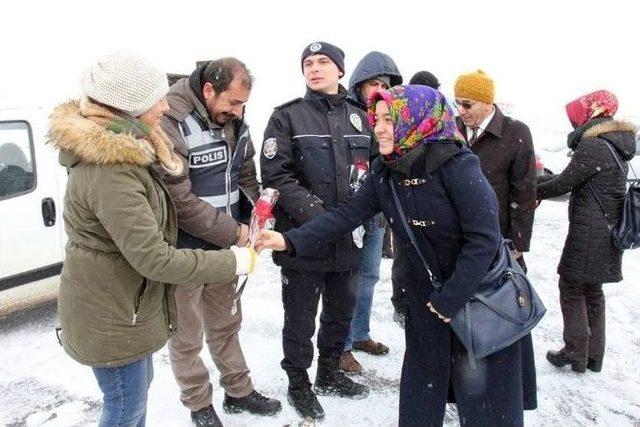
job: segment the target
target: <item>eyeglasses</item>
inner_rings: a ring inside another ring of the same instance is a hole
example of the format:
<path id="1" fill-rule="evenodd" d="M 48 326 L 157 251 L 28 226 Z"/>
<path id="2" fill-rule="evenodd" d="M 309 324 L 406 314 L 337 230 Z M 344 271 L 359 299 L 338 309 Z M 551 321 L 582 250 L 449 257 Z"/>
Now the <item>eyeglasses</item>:
<path id="1" fill-rule="evenodd" d="M 455 106 L 462 109 L 467 110 L 471 109 L 476 103 L 476 102 L 465 101 L 461 101 L 455 100 L 454 103 Z"/>

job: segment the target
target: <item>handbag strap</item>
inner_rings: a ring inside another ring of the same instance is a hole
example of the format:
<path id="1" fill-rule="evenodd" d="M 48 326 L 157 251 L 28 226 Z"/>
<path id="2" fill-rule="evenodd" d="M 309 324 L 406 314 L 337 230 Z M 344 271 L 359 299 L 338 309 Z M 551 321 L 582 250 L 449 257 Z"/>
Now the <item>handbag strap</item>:
<path id="1" fill-rule="evenodd" d="M 441 284 L 431 270 L 417 243 L 416 238 L 408 223 L 407 218 L 398 197 L 394 179 L 392 176 L 389 180 L 395 206 L 400 216 L 400 219 L 409 238 L 428 273 L 432 286 L 437 289 L 441 288 Z M 466 339 L 469 346 L 467 351 L 470 367 L 475 370 L 476 369 L 475 354 L 473 347 L 473 342 L 471 334 L 471 320 L 469 310 L 465 308 L 464 313 L 465 330 L 467 335 Z M 428 239 L 425 237 L 424 241 L 426 246 L 426 250 L 430 252 L 433 256 L 435 253 Z M 466 302 L 465 307 L 470 303 Z"/>
<path id="2" fill-rule="evenodd" d="M 591 181 L 591 177 L 587 182 L 587 186 L 589 191 L 596 201 L 601 209 L 606 220 L 608 228 L 612 231 L 615 226 L 609 216 L 607 211 L 602 203 L 600 199 L 597 195 L 593 187 Z"/>
<path id="3" fill-rule="evenodd" d="M 605 140 L 606 145 L 620 169 L 623 174 L 625 174 L 624 168 L 618 158 L 618 156 L 615 152 L 615 151 L 609 142 Z M 639 180 L 632 166 L 631 162 L 627 162 L 627 165 L 632 172 L 634 176 L 634 180 L 631 180 L 631 182 Z"/>
<path id="4" fill-rule="evenodd" d="M 407 218 L 398 197 L 395 182 L 392 175 L 389 181 L 395 206 L 400 216 L 400 220 L 412 244 L 426 269 L 433 287 L 437 289 L 441 287 L 441 285 L 437 278 L 433 273 L 421 251 L 417 243 L 416 238 L 408 223 Z M 426 238 L 425 242 L 429 251 L 433 253 L 430 243 Z"/>

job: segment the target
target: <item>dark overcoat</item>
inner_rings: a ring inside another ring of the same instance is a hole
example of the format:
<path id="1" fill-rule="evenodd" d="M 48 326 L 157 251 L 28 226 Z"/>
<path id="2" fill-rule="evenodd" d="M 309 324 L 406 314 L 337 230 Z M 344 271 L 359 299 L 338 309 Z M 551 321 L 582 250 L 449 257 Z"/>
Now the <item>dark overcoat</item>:
<path id="1" fill-rule="evenodd" d="M 505 115 L 495 105 L 495 113 L 484 131 L 472 145 L 471 149 L 480 159 L 482 170 L 497 195 L 499 204 L 499 217 L 502 235 L 507 238 L 512 240 L 516 249 L 521 252 L 527 252 L 529 248 L 534 218 L 536 185 L 535 154 L 530 130 L 526 124 Z M 461 119 L 458 119 L 458 126 L 463 134 L 466 135 L 466 129 Z"/>
<path id="2" fill-rule="evenodd" d="M 426 308 L 429 301 L 445 316 L 452 317 L 477 290 L 478 283 L 490 266 L 501 240 L 497 212 L 498 206 L 495 194 L 481 171 L 478 159 L 471 151 L 451 143 L 420 145 L 396 161 L 387 163 L 378 158 L 374 163 L 371 174 L 353 198 L 297 229 L 290 230 L 285 234 L 289 250 L 298 254 L 308 253 L 348 232 L 379 211 L 383 212 L 403 247 L 402 253 L 408 257 L 410 268 L 407 282 L 408 310 L 406 326 L 406 348 L 401 380 L 399 422 L 401 426 L 421 426 L 442 425 L 449 389 L 453 390 L 461 418 L 467 419 L 466 425 L 521 425 L 523 404 L 522 369 L 519 342 L 480 361 L 476 370 L 470 368 L 466 351 L 452 332 L 451 328 Z M 435 291 L 417 252 L 410 243 L 402 221 L 409 221 L 418 239 L 418 243 L 429 264 L 437 263 L 443 276 L 441 291 Z M 395 207 L 389 184 L 390 179 L 398 184 L 398 196 L 407 218 L 401 218 Z M 434 248 L 435 259 L 430 258 L 424 248 L 424 238 L 428 238 Z"/>

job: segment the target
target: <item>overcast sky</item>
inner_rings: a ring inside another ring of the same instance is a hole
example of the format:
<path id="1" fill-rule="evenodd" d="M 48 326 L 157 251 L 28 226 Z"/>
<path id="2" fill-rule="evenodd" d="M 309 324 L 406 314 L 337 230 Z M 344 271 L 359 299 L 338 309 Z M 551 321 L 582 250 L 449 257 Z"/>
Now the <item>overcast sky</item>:
<path id="1" fill-rule="evenodd" d="M 346 52 L 346 77 L 341 80 L 346 85 L 350 74 L 359 59 L 371 50 L 380 50 L 393 57 L 407 81 L 419 69 L 428 69 L 439 77 L 444 94 L 450 97 L 456 76 L 480 68 L 495 79 L 497 101 L 510 103 L 523 120 L 547 121 L 568 127 L 563 108 L 565 103 L 588 91 L 606 87 L 619 96 L 621 116 L 640 117 L 640 2 L 635 0 L 583 1 L 519 1 L 511 2 L 477 1 L 320 1 L 171 1 L 65 1 L 1 0 L 0 5 L 0 106 L 51 105 L 77 94 L 77 82 L 82 69 L 104 54 L 122 50 L 139 52 L 168 71 L 189 73 L 197 60 L 235 56 L 246 62 L 256 79 L 247 114 L 256 142 L 261 142 L 263 129 L 273 107 L 303 93 L 305 89 L 300 69 L 300 53 L 309 42 L 323 40 L 336 44 Z"/>

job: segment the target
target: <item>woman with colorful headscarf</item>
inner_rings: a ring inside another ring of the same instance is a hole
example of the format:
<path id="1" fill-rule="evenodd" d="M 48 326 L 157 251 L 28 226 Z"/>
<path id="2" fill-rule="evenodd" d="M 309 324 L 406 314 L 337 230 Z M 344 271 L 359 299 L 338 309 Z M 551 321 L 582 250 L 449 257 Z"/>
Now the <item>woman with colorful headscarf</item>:
<path id="1" fill-rule="evenodd" d="M 561 350 L 547 352 L 547 360 L 554 365 L 560 367 L 570 364 L 573 371 L 585 372 L 587 368 L 595 372 L 601 371 L 605 347 L 605 300 L 602 289 L 602 283 L 622 281 L 621 266 L 622 252 L 613 245 L 609 225 L 617 223 L 621 214 L 626 187 L 627 163 L 635 154 L 634 125 L 612 119 L 618 108 L 618 102 L 614 94 L 601 90 L 583 96 L 567 104 L 566 109 L 570 121 L 574 129 L 568 136 L 568 147 L 574 151 L 570 162 L 561 174 L 542 177 L 537 190 L 538 199 L 552 198 L 570 192 L 569 213 L 569 229 L 558 270 L 559 277 L 560 302 L 564 324 L 563 337 L 565 344 Z"/>
<path id="2" fill-rule="evenodd" d="M 284 234 L 265 232 L 261 235 L 264 247 L 288 251 L 293 254 L 305 254 L 349 232 L 377 212 L 383 211 L 400 242 L 411 266 L 407 283 L 408 311 L 406 322 L 406 345 L 400 390 L 400 426 L 442 426 L 447 397 L 456 398 L 461 425 L 466 426 L 517 426 L 523 424 L 523 398 L 519 342 L 490 356 L 476 361 L 477 366 L 472 369 L 465 349 L 447 324 L 476 291 L 479 279 L 485 275 L 501 243 L 496 196 L 481 171 L 478 158 L 463 145 L 463 139 L 456 127 L 453 112 L 441 93 L 426 86 L 408 85 L 374 93 L 369 102 L 369 117 L 379 143 L 381 156 L 373 162 L 372 171 L 353 198 L 297 229 L 290 230 Z M 426 270 L 401 221 L 408 222 L 429 265 L 439 267 L 442 286 L 437 292 L 432 285 Z M 406 217 L 401 216 L 395 206 L 390 185 L 393 180 L 399 200 Z M 424 239 L 428 239 L 434 251 L 427 251 Z"/>

